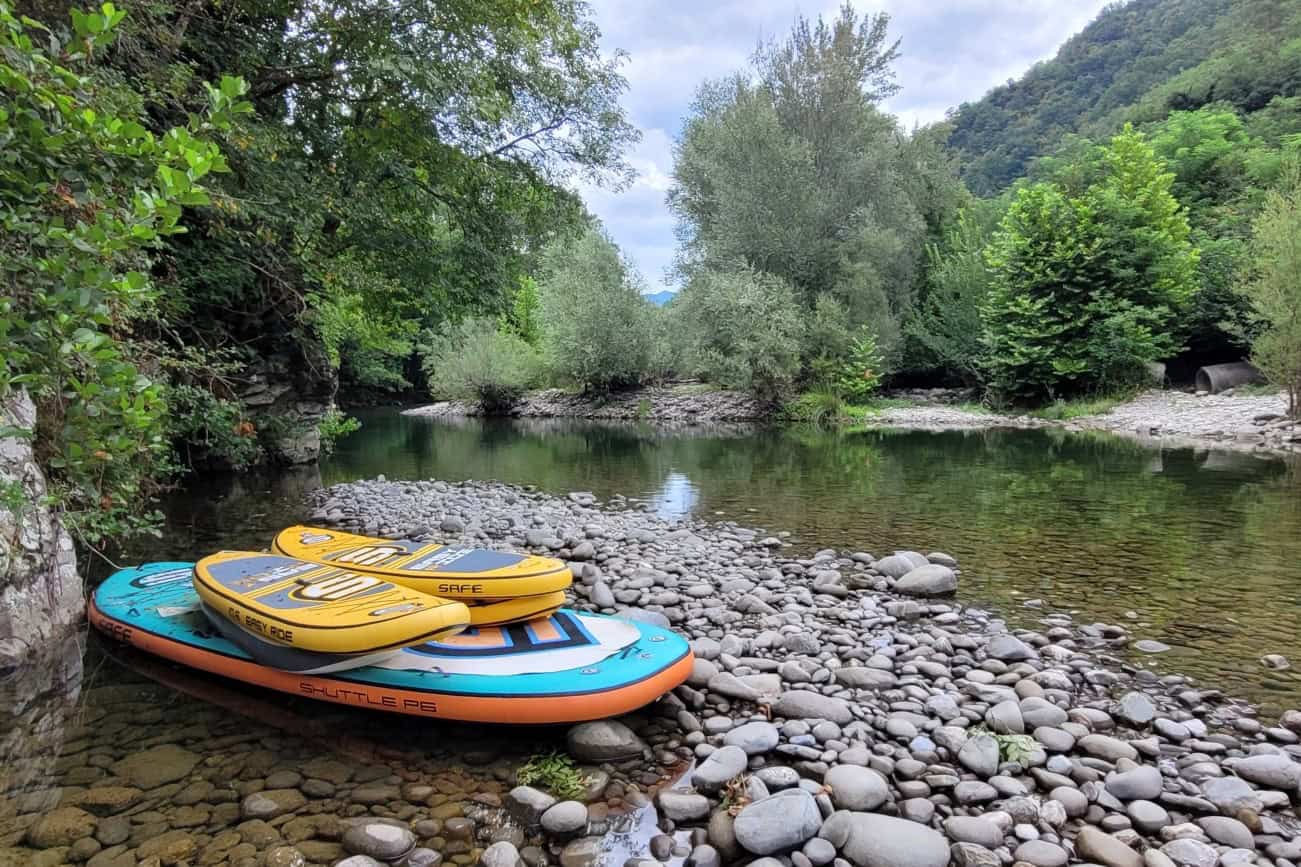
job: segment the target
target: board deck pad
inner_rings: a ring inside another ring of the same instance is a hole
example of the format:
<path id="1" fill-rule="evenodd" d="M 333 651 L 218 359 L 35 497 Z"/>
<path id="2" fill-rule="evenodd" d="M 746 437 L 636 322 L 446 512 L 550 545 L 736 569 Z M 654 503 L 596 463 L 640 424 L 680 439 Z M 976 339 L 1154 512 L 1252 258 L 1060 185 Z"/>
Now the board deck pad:
<path id="1" fill-rule="evenodd" d="M 95 589 L 88 609 L 91 623 L 109 636 L 175 662 L 260 686 L 327 701 L 434 718 L 503 723 L 566 723 L 615 716 L 645 705 L 685 681 L 693 666 L 689 645 L 680 635 L 653 625 L 563 609 L 547 619 L 475 630 L 403 650 L 377 664 L 335 673 L 303 674 L 263 666 L 212 627 L 199 607 L 191 579 L 193 563 L 153 563 L 114 573 Z"/>
<path id="2" fill-rule="evenodd" d="M 373 574 L 433 595 L 464 601 L 480 599 L 525 597 L 562 591 L 572 583 L 572 574 L 566 564 L 554 558 L 401 539 L 393 540 L 357 535 L 337 530 L 303 526 L 291 526 L 277 534 L 272 544 L 273 551 L 305 561 L 343 566 L 351 570 Z"/>

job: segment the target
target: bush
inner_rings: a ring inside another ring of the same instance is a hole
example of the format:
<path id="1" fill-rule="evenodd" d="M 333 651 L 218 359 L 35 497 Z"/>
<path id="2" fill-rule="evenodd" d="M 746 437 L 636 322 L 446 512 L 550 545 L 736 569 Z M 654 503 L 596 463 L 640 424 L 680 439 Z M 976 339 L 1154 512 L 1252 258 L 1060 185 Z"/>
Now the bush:
<path id="1" fill-rule="evenodd" d="M 165 393 L 168 412 L 168 433 L 183 463 L 189 467 L 216 466 L 234 469 L 242 469 L 259 462 L 264 456 L 258 440 L 257 429 L 238 401 L 220 398 L 205 388 L 187 385 L 176 385 L 168 388 Z"/>
<path id="2" fill-rule="evenodd" d="M 802 342 L 804 346 L 804 366 L 809 380 L 813 382 L 826 382 L 835 378 L 853 350 L 855 335 L 848 312 L 843 304 L 829 293 L 820 293 L 815 300 L 812 312 L 808 315 Z"/>
<path id="3" fill-rule="evenodd" d="M 727 387 L 747 390 L 772 400 L 788 392 L 800 368 L 800 350 L 804 324 L 790 285 L 774 275 L 743 267 L 731 271 L 701 270 L 682 292 L 678 323 L 684 338 L 687 364 L 696 374 Z"/>
<path id="4" fill-rule="evenodd" d="M 883 377 L 883 359 L 878 349 L 875 336 L 868 328 L 863 328 L 853 343 L 848 356 L 837 371 L 836 388 L 845 399 L 854 404 L 862 404 L 876 391 Z"/>
<path id="5" fill-rule="evenodd" d="M 341 439 L 361 428 L 361 422 L 354 417 L 346 415 L 336 407 L 332 406 L 319 421 L 318 428 L 322 453 L 328 455 L 333 453 L 336 443 Z"/>
<path id="6" fill-rule="evenodd" d="M 539 288 L 542 344 L 547 366 L 558 379 L 574 382 L 590 392 L 602 393 L 639 383 L 649 370 L 652 309 L 614 244 L 599 230 L 591 227 L 580 237 L 555 243 L 545 252 Z"/>
<path id="7" fill-rule="evenodd" d="M 434 396 L 441 398 L 459 398 L 477 401 L 486 411 L 498 411 L 509 408 L 535 380 L 538 363 L 535 351 L 516 334 L 501 331 L 492 320 L 478 319 L 447 328 L 442 334 L 434 337 L 426 348 L 423 363 Z"/>
<path id="8" fill-rule="evenodd" d="M 1252 274 L 1238 289 L 1250 302 L 1253 315 L 1262 329 L 1252 344 L 1252 359 L 1270 381 L 1285 389 L 1289 398 L 1289 413 L 1294 416 L 1301 415 L 1301 150 L 1289 156 L 1279 186 L 1268 194 L 1264 209 L 1254 222 L 1251 248 Z"/>
<path id="9" fill-rule="evenodd" d="M 783 417 L 790 421 L 822 427 L 831 427 L 837 424 L 846 414 L 845 402 L 837 391 L 826 388 L 818 388 L 805 393 L 784 405 L 782 412 Z"/>

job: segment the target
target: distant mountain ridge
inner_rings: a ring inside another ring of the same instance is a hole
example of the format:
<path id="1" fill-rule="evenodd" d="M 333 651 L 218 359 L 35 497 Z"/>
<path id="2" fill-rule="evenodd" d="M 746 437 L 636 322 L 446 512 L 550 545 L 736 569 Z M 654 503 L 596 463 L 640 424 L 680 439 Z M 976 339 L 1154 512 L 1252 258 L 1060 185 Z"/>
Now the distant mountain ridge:
<path id="1" fill-rule="evenodd" d="M 962 176 L 971 190 L 980 195 L 992 195 L 1025 174 L 1033 158 L 1051 152 L 1072 132 L 1099 139 L 1111 134 L 1127 121 L 1142 122 L 1163 119 L 1170 111 L 1195 109 L 1216 102 L 1228 103 L 1245 115 L 1267 110 L 1279 118 L 1275 125 L 1290 126 L 1301 112 L 1301 5 L 1291 0 L 1132 0 L 1107 6 L 1094 21 L 1062 45 L 1054 58 L 1037 64 L 1020 79 L 994 89 L 979 101 L 963 104 L 954 114 L 950 145 L 960 156 Z"/>
<path id="2" fill-rule="evenodd" d="M 642 296 L 656 306 L 662 307 L 675 297 L 676 292 L 671 290 L 664 290 L 651 294 L 647 294 Z"/>

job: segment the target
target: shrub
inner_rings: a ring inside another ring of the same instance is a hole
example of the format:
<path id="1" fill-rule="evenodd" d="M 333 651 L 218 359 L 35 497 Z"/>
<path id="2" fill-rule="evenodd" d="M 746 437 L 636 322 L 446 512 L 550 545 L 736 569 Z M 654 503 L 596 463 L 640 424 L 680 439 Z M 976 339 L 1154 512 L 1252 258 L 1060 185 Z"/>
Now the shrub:
<path id="1" fill-rule="evenodd" d="M 260 461 L 263 455 L 255 426 L 238 401 L 220 398 L 207 389 L 189 385 L 177 385 L 167 388 L 165 393 L 168 411 L 168 432 L 183 463 L 191 467 L 214 465 L 241 470 Z"/>
<path id="2" fill-rule="evenodd" d="M 837 372 L 836 387 L 841 395 L 852 404 L 863 404 L 878 387 L 883 377 L 883 359 L 878 349 L 875 336 L 868 328 L 861 328 L 858 337 L 854 340 L 847 359 L 843 362 Z"/>
<path id="3" fill-rule="evenodd" d="M 512 405 L 536 379 L 537 357 L 533 349 L 516 334 L 503 332 L 490 320 L 478 318 L 448 328 L 440 335 L 433 338 L 426 350 L 423 363 L 434 396 L 444 398 L 459 398 L 477 401 L 487 411 L 500 411 Z"/>
<path id="4" fill-rule="evenodd" d="M 1286 390 L 1289 398 L 1289 413 L 1294 416 L 1301 415 L 1301 150 L 1289 155 L 1279 185 L 1268 193 L 1264 208 L 1254 222 L 1251 246 L 1252 273 L 1238 289 L 1250 302 L 1253 315 L 1262 329 L 1252 344 L 1252 359 L 1270 381 Z"/>
<path id="5" fill-rule="evenodd" d="M 332 405 L 318 423 L 318 428 L 322 453 L 328 455 L 333 453 L 336 444 L 339 440 L 361 428 L 361 422 L 354 417 L 347 415 Z"/>
<path id="6" fill-rule="evenodd" d="M 650 325 L 651 307 L 615 246 L 599 229 L 591 228 L 578 238 L 555 243 L 544 253 L 542 275 L 539 283 L 542 343 L 548 368 L 560 379 L 576 383 L 589 392 L 602 393 L 639 383 L 648 370 L 650 351 Z"/>
<path id="7" fill-rule="evenodd" d="M 835 378 L 853 350 L 855 335 L 848 312 L 843 304 L 829 293 L 820 293 L 815 300 L 812 312 L 808 315 L 802 342 L 804 346 L 804 365 L 809 379 L 814 382 L 826 382 Z"/>
<path id="8" fill-rule="evenodd" d="M 831 427 L 841 420 L 845 413 L 845 402 L 838 392 L 828 388 L 818 388 L 807 392 L 784 405 L 782 414 L 787 420 L 822 427 Z"/>
<path id="9" fill-rule="evenodd" d="M 686 340 L 686 355 L 693 372 L 727 387 L 748 390 L 763 398 L 774 399 L 787 392 L 799 371 L 803 323 L 791 286 L 778 277 L 745 267 L 729 271 L 703 270 L 697 273 L 682 293 L 679 323 Z"/>

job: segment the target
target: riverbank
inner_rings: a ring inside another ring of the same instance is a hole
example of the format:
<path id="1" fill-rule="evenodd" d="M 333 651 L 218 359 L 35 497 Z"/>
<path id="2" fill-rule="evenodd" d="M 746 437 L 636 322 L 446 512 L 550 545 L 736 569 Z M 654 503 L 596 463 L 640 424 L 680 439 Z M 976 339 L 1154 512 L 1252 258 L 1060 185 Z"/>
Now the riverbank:
<path id="1" fill-rule="evenodd" d="M 1103 413 L 1063 419 L 991 411 L 971 402 L 962 402 L 962 390 L 936 389 L 901 392 L 845 422 L 857 427 L 897 427 L 923 430 L 1022 429 L 1056 428 L 1071 431 L 1093 430 L 1175 445 L 1202 445 L 1242 451 L 1301 453 L 1301 422 L 1286 417 L 1287 401 L 1282 394 L 1193 394 L 1179 391 L 1147 390 Z M 684 385 L 636 390 L 598 400 L 556 389 L 528 393 L 512 410 L 510 416 L 532 418 L 583 418 L 681 424 L 701 424 L 725 421 L 771 422 L 780 418 L 780 408 L 740 392 L 710 390 L 707 386 Z M 483 416 L 483 412 L 471 401 L 443 401 L 402 411 L 404 415 L 443 418 Z"/>
<path id="2" fill-rule="evenodd" d="M 691 637 L 699 661 L 687 685 L 629 719 L 571 730 L 568 747 L 580 761 L 592 761 L 594 748 L 697 762 L 681 786 L 654 794 L 661 830 L 647 845 L 657 861 L 685 855 L 702 867 L 788 853 L 793 865 L 824 865 L 838 855 L 857 867 L 936 867 L 1020 862 L 1041 867 L 1084 861 L 1116 867 L 1212 867 L 1247 862 L 1291 864 L 1301 859 L 1291 800 L 1301 794 L 1301 765 L 1295 761 L 1301 713 L 1287 712 L 1278 726 L 1257 720 L 1254 708 L 1174 674 L 1160 675 L 1117 658 L 1163 649 L 1118 625 L 1075 622 L 1067 612 L 1040 610 L 1036 628 L 1009 631 L 999 617 L 946 599 L 963 577 L 950 555 L 823 550 L 809 557 L 788 556 L 783 535 L 734 524 L 660 519 L 620 496 L 603 505 L 581 492 L 555 498 L 496 483 L 389 482 L 382 479 L 334 486 L 315 495 L 313 520 L 364 531 L 547 552 L 573 564 L 577 606 L 665 623 Z M 565 867 L 594 864 L 609 841 L 590 832 L 588 809 L 524 787 L 503 798 L 513 816 L 548 829 L 548 844 Z M 489 867 L 513 867 L 520 853 L 512 841 L 500 841 L 483 855 Z"/>

